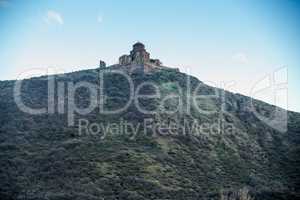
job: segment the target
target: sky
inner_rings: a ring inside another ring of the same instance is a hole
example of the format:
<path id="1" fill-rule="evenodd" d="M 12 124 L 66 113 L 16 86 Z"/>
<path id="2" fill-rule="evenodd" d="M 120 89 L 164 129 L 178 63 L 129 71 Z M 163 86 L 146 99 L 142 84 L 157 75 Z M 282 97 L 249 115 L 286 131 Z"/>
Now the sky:
<path id="1" fill-rule="evenodd" d="M 112 0 L 108 1 L 94 0 L 0 0 L 0 80 L 16 79 L 21 74 L 32 69 L 46 69 L 50 67 L 60 71 L 69 72 L 97 67 L 100 59 L 109 64 L 117 63 L 119 56 L 130 51 L 133 43 L 139 41 L 143 42 L 153 58 L 159 58 L 164 65 L 179 68 L 182 72 L 186 72 L 211 85 L 224 88 L 230 91 L 254 97 L 287 109 L 300 112 L 300 15 L 300 1 L 292 0 L 214 0 L 210 1 L 188 0 L 183 1 L 171 0 L 154 0 L 148 1 L 134 0 L 122 1 Z"/>

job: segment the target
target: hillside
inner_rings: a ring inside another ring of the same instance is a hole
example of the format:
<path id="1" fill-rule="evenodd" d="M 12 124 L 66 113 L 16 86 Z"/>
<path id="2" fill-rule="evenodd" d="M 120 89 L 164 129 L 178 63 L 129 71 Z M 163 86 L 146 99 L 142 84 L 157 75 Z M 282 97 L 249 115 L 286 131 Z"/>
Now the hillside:
<path id="1" fill-rule="evenodd" d="M 288 131 L 281 132 L 264 123 L 258 116 L 270 117 L 277 108 L 268 104 L 239 94 L 235 94 L 205 85 L 196 78 L 172 69 L 165 68 L 147 73 L 134 73 L 130 74 L 135 89 L 144 82 L 155 83 L 162 95 L 158 98 L 146 99 L 139 103 L 144 109 L 154 111 L 146 114 L 141 112 L 133 102 L 125 111 L 114 114 L 102 114 L 98 108 L 87 114 L 74 114 L 74 125 L 69 124 L 67 112 L 59 113 L 56 108 L 66 102 L 70 105 L 68 91 L 62 97 L 55 93 L 53 103 L 56 112 L 36 115 L 22 112 L 15 103 L 13 93 L 16 81 L 0 81 L 0 199 L 121 199 L 220 199 L 220 193 L 228 194 L 246 187 L 255 199 L 295 199 L 300 197 L 300 113 L 288 112 Z M 109 99 L 103 107 L 115 109 L 124 105 L 130 97 L 129 83 L 122 76 L 108 73 L 103 80 L 105 94 Z M 47 77 L 38 77 L 22 81 L 22 100 L 28 106 L 36 108 L 46 108 L 48 104 L 48 86 Z M 83 81 L 96 85 L 100 85 L 98 70 L 92 69 L 61 75 L 52 76 L 56 90 L 60 84 L 67 90 L 68 84 L 75 84 Z M 90 125 L 94 123 L 103 125 L 118 124 L 126 122 L 139 126 L 134 135 L 131 131 L 128 135 L 117 129 L 108 133 L 100 131 L 95 134 L 79 132 L 79 119 L 88 120 Z M 178 105 L 176 99 L 165 100 L 164 108 L 159 106 L 165 96 L 175 94 L 181 97 L 183 108 L 190 103 L 189 86 L 193 92 L 200 84 L 197 95 L 209 95 L 222 94 L 215 98 L 202 98 L 196 101 L 203 112 L 199 112 L 192 105 L 190 110 L 181 109 L 172 113 L 165 113 Z M 75 104 L 83 109 L 91 103 L 89 92 L 82 87 L 75 91 Z M 145 126 L 145 119 L 152 124 L 159 123 L 176 124 L 181 127 L 169 132 L 164 129 L 154 132 Z M 190 129 L 195 121 L 202 124 L 218 124 L 221 128 L 217 132 L 206 129 Z M 142 94 L 154 94 L 154 88 L 148 85 L 139 89 Z M 249 108 L 253 105 L 256 112 Z M 190 87 L 186 82 L 190 78 Z M 67 105 L 62 110 L 67 111 Z"/>

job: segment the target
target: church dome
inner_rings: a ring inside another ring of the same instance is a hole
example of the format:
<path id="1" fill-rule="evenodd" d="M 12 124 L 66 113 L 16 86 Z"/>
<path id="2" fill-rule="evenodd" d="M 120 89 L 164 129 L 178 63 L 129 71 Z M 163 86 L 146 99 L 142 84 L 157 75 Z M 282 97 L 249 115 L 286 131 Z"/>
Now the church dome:
<path id="1" fill-rule="evenodd" d="M 143 43 L 139 42 L 138 42 L 134 44 L 133 47 L 134 50 L 138 50 L 145 49 L 145 45 Z"/>

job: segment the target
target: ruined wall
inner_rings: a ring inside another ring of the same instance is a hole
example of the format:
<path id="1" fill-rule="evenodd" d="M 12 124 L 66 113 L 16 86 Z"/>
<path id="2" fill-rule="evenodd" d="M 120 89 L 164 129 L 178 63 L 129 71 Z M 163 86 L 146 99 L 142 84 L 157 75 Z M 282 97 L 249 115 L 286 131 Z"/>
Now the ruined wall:
<path id="1" fill-rule="evenodd" d="M 128 65 L 132 63 L 132 59 L 131 56 L 127 55 L 124 55 L 120 57 L 119 60 L 119 64 L 122 65 Z"/>

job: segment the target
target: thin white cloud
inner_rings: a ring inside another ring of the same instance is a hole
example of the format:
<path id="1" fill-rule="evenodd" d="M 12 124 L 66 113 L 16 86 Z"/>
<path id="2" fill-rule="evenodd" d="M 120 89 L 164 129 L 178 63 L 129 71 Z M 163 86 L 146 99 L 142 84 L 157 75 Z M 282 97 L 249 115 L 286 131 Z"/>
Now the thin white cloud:
<path id="1" fill-rule="evenodd" d="M 50 24 L 53 23 L 61 25 L 65 24 L 64 23 L 64 22 L 63 18 L 60 13 L 57 12 L 52 10 L 51 10 L 47 11 L 47 13 L 45 19 L 46 23 Z"/>
<path id="2" fill-rule="evenodd" d="M 232 61 L 236 63 L 243 64 L 247 64 L 249 62 L 248 57 L 245 53 L 240 52 L 235 54 L 232 56 Z"/>
<path id="3" fill-rule="evenodd" d="M 0 8 L 5 8 L 9 6 L 10 4 L 11 3 L 7 0 L 0 0 Z"/>

